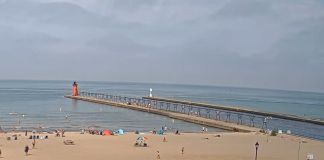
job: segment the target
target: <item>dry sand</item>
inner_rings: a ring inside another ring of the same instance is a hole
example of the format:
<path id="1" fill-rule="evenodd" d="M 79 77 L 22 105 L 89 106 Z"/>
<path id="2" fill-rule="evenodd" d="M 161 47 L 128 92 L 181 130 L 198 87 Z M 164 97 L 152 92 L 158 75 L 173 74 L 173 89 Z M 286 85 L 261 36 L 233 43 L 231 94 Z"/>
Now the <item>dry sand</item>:
<path id="1" fill-rule="evenodd" d="M 49 134 L 49 139 L 45 140 L 36 140 L 36 148 L 29 151 L 29 155 L 25 157 L 24 147 L 28 144 L 31 149 L 33 140 L 25 140 L 23 136 L 18 137 L 18 140 L 6 140 L 6 136 L 13 135 L 9 133 L 7 135 L 1 133 L 0 140 L 0 147 L 2 151 L 1 159 L 12 160 L 21 160 L 25 159 L 38 160 L 63 160 L 67 159 L 72 160 L 91 160 L 100 159 L 123 160 L 144 160 L 157 159 L 157 151 L 160 151 L 161 159 L 174 160 L 247 160 L 255 159 L 255 148 L 254 144 L 258 141 L 260 145 L 258 152 L 258 159 L 263 160 L 293 160 L 297 159 L 298 153 L 298 145 L 301 138 L 287 135 L 279 135 L 279 137 L 268 137 L 271 142 L 267 142 L 267 136 L 262 134 L 250 133 L 220 133 L 221 137 L 213 137 L 219 133 L 182 133 L 184 135 L 175 135 L 171 133 L 164 135 L 154 135 L 150 133 L 143 135 L 149 139 L 147 141 L 148 147 L 134 147 L 133 144 L 140 135 L 133 133 L 125 133 L 125 135 L 109 136 L 90 135 L 88 134 L 84 135 L 77 133 L 66 133 L 66 137 L 62 138 L 56 138 L 53 134 Z M 313 153 L 315 159 L 324 160 L 324 142 L 314 140 L 302 139 L 308 143 L 301 143 L 300 154 L 300 160 L 306 159 L 307 153 Z M 63 139 L 71 139 L 75 141 L 75 145 L 63 145 Z M 168 142 L 161 142 L 165 136 Z M 181 147 L 184 147 L 184 154 L 181 154 Z"/>

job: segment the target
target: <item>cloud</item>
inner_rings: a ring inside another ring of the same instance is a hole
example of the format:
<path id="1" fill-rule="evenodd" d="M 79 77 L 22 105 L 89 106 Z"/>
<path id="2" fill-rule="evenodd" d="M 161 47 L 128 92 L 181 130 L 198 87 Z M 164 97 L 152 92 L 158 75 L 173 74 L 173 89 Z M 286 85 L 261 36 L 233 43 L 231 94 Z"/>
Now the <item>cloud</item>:
<path id="1" fill-rule="evenodd" d="M 323 29 L 324 5 L 319 0 L 274 0 L 270 1 L 260 0 L 177 0 L 142 0 L 138 1 L 126 0 L 28 0 L 10 0 L 0 2 L 0 65 L 2 77 L 6 78 L 33 79 L 66 79 L 120 81 L 129 81 L 221 85 L 318 91 L 324 91 L 323 85 L 323 76 L 319 73 L 323 67 L 323 57 L 324 49 L 321 44 L 323 40 Z M 9 65 L 11 72 L 5 70 Z"/>
<path id="2" fill-rule="evenodd" d="M 228 17 L 236 18 L 254 16 L 262 16 L 271 13 L 271 3 L 267 1 L 253 0 L 232 0 L 225 6 L 218 11 L 217 10 L 217 15 Z"/>

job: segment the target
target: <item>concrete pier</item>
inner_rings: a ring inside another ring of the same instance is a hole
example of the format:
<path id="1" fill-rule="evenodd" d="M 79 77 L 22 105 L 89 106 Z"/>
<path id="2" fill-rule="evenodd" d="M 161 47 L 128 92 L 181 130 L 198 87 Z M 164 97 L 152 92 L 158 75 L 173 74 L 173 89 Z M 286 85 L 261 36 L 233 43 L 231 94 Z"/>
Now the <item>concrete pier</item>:
<path id="1" fill-rule="evenodd" d="M 141 98 L 146 99 L 158 101 L 162 101 L 176 103 L 189 105 L 206 107 L 209 108 L 219 109 L 232 111 L 246 113 L 254 114 L 256 115 L 269 116 L 277 118 L 292 120 L 297 121 L 306 122 L 315 124 L 324 125 L 324 121 L 322 120 L 317 120 L 303 117 L 299 117 L 294 115 L 283 114 L 279 113 L 268 112 L 253 110 L 241 108 L 232 107 L 228 106 L 224 106 L 215 104 L 210 104 L 195 102 L 186 101 L 182 100 L 170 99 L 154 97 L 143 97 Z"/>
<path id="2" fill-rule="evenodd" d="M 239 125 L 235 123 L 227 122 L 219 120 L 208 118 L 191 115 L 186 114 L 177 112 L 167 111 L 155 108 L 147 108 L 143 106 L 133 105 L 135 104 L 129 105 L 127 105 L 127 104 L 114 101 L 108 101 L 108 100 L 92 98 L 80 96 L 65 95 L 64 97 L 79 100 L 85 101 L 102 104 L 119 107 L 131 109 L 140 111 L 147 112 L 154 114 L 157 114 L 170 117 L 171 118 L 193 123 L 211 127 L 218 128 L 230 131 L 243 132 L 255 132 L 260 131 L 260 128 L 247 126 L 248 125 Z"/>

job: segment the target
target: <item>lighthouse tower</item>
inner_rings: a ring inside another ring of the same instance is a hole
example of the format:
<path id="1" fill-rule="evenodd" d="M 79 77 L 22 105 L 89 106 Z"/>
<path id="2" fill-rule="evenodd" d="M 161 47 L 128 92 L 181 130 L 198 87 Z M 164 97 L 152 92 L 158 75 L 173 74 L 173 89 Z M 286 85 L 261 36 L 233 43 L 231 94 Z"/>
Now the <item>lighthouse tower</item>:
<path id="1" fill-rule="evenodd" d="M 149 97 L 153 97 L 152 90 L 153 92 L 152 88 L 150 88 Z"/>
<path id="2" fill-rule="evenodd" d="M 78 86 L 75 80 L 73 84 L 73 89 L 72 96 L 78 96 L 78 91 L 77 86 Z"/>

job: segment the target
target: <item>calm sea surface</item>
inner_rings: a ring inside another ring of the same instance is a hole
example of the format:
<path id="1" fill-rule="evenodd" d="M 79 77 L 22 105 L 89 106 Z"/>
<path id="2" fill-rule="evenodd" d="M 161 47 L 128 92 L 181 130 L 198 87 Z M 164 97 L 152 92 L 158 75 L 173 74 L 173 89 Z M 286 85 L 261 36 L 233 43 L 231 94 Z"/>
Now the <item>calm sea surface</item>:
<path id="1" fill-rule="evenodd" d="M 78 131 L 84 126 L 96 125 L 100 129 L 107 129 L 116 130 L 121 128 L 127 131 L 148 131 L 154 128 L 160 129 L 163 126 L 171 127 L 182 132 L 196 132 L 201 131 L 202 126 L 177 120 L 173 124 L 172 120 L 167 117 L 126 109 L 80 101 L 75 101 L 62 97 L 66 94 L 71 94 L 72 90 L 72 82 L 68 81 L 14 81 L 0 80 L 0 126 L 9 130 L 14 126 L 22 130 L 35 128 L 39 125 L 48 130 L 62 128 L 72 131 Z M 204 86 L 181 85 L 159 84 L 131 83 L 95 82 L 78 82 L 79 91 L 86 91 L 136 97 L 148 96 L 149 92 L 149 88 L 153 88 L 153 95 L 157 97 L 171 98 L 172 97 L 178 99 L 231 106 L 251 109 L 304 116 L 316 119 L 324 119 L 324 93 L 317 93 L 286 91 L 259 89 Z M 324 135 L 324 130 L 322 126 L 300 122 L 305 125 L 296 124 L 295 128 L 289 128 L 290 124 L 281 129 L 287 129 L 298 130 L 319 136 Z M 221 129 L 209 128 L 209 131 L 222 131 Z M 67 115 L 71 118 L 71 122 L 68 122 L 65 117 Z M 17 115 L 8 114 L 12 111 L 17 112 Z M 21 125 L 18 124 L 18 119 L 21 119 Z M 23 119 L 22 114 L 26 115 Z M 102 107 L 102 112 L 99 111 Z"/>

